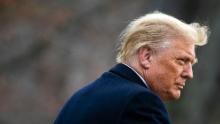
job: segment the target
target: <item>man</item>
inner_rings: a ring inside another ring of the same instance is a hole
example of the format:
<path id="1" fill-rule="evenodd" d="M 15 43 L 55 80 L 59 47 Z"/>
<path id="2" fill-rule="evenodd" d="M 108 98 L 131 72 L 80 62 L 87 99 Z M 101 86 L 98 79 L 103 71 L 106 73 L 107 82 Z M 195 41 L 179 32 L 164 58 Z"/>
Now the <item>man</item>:
<path id="1" fill-rule="evenodd" d="M 158 12 L 153 12 L 155 13 L 148 14 L 131 22 L 126 29 L 122 32 L 117 57 L 118 64 L 89 85 L 83 88 L 73 95 L 62 110 L 56 120 L 54 124 L 170 124 L 168 113 L 162 101 L 178 100 L 185 85 L 186 80 L 193 78 L 192 66 L 197 62 L 195 52 L 195 45 L 204 45 L 207 41 L 207 27 L 201 26 L 197 23 L 187 24 L 171 16 Z"/>

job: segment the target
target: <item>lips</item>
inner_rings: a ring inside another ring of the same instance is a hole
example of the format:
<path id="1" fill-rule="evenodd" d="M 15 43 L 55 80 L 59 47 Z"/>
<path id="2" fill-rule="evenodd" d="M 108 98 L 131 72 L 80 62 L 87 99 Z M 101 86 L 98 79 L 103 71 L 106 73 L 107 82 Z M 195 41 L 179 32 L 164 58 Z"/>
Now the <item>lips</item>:
<path id="1" fill-rule="evenodd" d="M 181 90 L 184 88 L 185 84 L 186 83 L 176 83 L 177 88 Z"/>
<path id="2" fill-rule="evenodd" d="M 177 85 L 178 89 L 182 90 L 184 87 L 185 86 L 179 85 Z"/>

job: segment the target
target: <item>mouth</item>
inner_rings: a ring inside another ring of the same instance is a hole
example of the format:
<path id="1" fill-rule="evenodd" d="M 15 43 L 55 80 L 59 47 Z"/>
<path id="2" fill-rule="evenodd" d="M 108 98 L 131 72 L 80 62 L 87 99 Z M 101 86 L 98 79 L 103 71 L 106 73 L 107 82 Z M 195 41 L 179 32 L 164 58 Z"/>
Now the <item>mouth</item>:
<path id="1" fill-rule="evenodd" d="M 176 85 L 179 90 L 183 90 L 184 89 L 185 83 L 177 83 Z"/>

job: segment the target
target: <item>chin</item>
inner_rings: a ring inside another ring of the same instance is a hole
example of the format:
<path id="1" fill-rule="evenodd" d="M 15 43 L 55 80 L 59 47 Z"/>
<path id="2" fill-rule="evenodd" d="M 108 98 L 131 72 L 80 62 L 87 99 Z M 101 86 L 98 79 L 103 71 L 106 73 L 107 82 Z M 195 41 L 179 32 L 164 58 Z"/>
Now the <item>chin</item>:
<path id="1" fill-rule="evenodd" d="M 181 93 L 179 92 L 173 92 L 175 93 L 171 93 L 164 98 L 162 99 L 165 101 L 174 101 L 179 99 L 181 95 Z"/>
<path id="2" fill-rule="evenodd" d="M 178 92 L 174 94 L 173 93 L 172 99 L 174 100 L 178 100 L 179 99 L 181 95 L 180 91 Z"/>

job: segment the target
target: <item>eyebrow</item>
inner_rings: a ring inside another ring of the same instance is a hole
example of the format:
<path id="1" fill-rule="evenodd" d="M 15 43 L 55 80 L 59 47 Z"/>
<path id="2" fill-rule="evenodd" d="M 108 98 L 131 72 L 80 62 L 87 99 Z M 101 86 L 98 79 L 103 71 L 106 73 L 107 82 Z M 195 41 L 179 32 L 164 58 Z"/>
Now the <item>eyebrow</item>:
<path id="1" fill-rule="evenodd" d="M 189 54 L 188 54 L 183 57 L 185 60 L 186 61 L 191 62 L 192 65 L 196 64 L 197 62 L 198 64 L 198 59 L 197 58 L 192 56 Z"/>
<path id="2" fill-rule="evenodd" d="M 195 57 L 194 61 L 191 63 L 194 64 L 198 63 L 198 58 Z"/>
<path id="3" fill-rule="evenodd" d="M 196 57 L 189 56 L 189 60 L 192 64 L 193 65 L 197 63 L 198 63 L 198 58 Z"/>
<path id="4" fill-rule="evenodd" d="M 193 64 L 199 63 L 198 62 L 198 58 L 190 53 L 187 52 L 187 56 L 191 62 Z"/>

